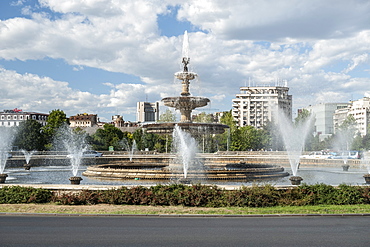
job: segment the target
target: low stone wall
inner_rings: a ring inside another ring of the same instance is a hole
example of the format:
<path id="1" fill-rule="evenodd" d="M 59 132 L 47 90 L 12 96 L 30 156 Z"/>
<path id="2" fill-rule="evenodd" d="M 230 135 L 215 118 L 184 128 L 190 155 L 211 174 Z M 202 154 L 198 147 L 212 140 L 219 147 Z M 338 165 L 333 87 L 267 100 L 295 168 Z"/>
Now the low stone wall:
<path id="1" fill-rule="evenodd" d="M 205 164 L 211 166 L 221 166 L 228 164 L 243 162 L 251 164 L 268 164 L 277 165 L 285 167 L 290 167 L 289 161 L 286 155 L 281 154 L 276 154 L 275 152 L 238 152 L 235 154 L 228 152 L 227 153 L 207 154 L 198 154 L 199 158 L 203 159 Z M 70 165 L 69 160 L 66 156 L 57 154 L 58 155 L 33 155 L 30 161 L 31 166 L 69 165 Z M 105 155 L 102 157 L 90 157 L 82 159 L 82 165 L 115 164 L 129 161 L 129 155 L 115 155 Z M 164 163 L 169 164 L 171 160 L 175 157 L 173 154 L 163 154 L 154 153 L 150 154 L 135 154 L 132 161 L 146 163 Z M 301 167 L 308 166 L 341 166 L 345 163 L 340 159 L 301 159 L 300 162 Z M 22 167 L 26 162 L 23 156 L 14 156 L 7 160 L 6 167 Z M 357 167 L 363 165 L 361 159 L 348 159 L 348 165 Z M 276 155 L 265 155 L 264 153 L 272 153 Z"/>

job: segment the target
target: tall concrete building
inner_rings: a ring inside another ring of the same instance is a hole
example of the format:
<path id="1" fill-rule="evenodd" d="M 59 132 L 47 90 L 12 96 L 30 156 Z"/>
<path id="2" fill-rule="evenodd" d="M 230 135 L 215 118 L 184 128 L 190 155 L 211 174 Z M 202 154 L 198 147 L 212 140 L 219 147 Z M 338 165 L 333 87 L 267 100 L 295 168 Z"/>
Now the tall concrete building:
<path id="1" fill-rule="evenodd" d="M 152 103 L 148 102 L 138 102 L 137 105 L 137 122 L 143 123 L 144 122 L 154 122 L 158 120 L 159 118 L 159 102 Z"/>
<path id="2" fill-rule="evenodd" d="M 257 128 L 261 128 L 269 121 L 273 121 L 274 115 L 278 110 L 279 107 L 291 120 L 292 116 L 292 95 L 288 95 L 289 88 L 286 86 L 262 86 L 244 87 L 240 87 L 240 93 L 236 94 L 236 98 L 232 100 L 232 114 L 237 123 L 240 127 L 249 125 Z"/>
<path id="3" fill-rule="evenodd" d="M 334 134 L 334 113 L 338 110 L 347 108 L 350 104 L 351 103 L 321 103 L 323 104 L 311 105 L 306 108 L 306 109 L 312 113 L 315 117 L 315 134 L 319 135 L 321 141 L 328 137 Z"/>

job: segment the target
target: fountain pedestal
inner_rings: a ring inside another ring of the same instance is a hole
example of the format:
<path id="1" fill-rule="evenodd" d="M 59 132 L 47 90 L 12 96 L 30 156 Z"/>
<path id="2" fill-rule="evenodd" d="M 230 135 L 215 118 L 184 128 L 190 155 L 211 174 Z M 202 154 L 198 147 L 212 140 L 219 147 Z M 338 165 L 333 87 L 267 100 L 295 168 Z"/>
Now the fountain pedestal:
<path id="1" fill-rule="evenodd" d="M 292 185 L 300 185 L 302 180 L 303 180 L 303 178 L 299 176 L 292 176 L 288 179 L 290 180 Z"/>
<path id="2" fill-rule="evenodd" d="M 70 179 L 69 179 L 71 183 L 71 184 L 75 185 L 79 185 L 81 180 L 84 180 L 82 178 L 77 176 L 72 176 L 74 177 L 70 177 Z"/>
<path id="3" fill-rule="evenodd" d="M 0 174 L 0 183 L 5 183 L 5 181 L 8 176 L 7 174 Z"/>
<path id="4" fill-rule="evenodd" d="M 29 163 L 27 163 L 23 165 L 24 169 L 26 170 L 30 170 L 31 166 Z"/>
<path id="5" fill-rule="evenodd" d="M 177 180 L 179 181 L 178 182 L 182 184 L 191 184 L 191 180 L 186 178 L 181 178 Z"/>
<path id="6" fill-rule="evenodd" d="M 349 165 L 345 164 L 347 165 L 342 165 L 343 171 L 348 171 L 349 167 Z"/>
<path id="7" fill-rule="evenodd" d="M 370 174 L 366 174 L 362 177 L 364 177 L 366 184 L 370 184 Z"/>

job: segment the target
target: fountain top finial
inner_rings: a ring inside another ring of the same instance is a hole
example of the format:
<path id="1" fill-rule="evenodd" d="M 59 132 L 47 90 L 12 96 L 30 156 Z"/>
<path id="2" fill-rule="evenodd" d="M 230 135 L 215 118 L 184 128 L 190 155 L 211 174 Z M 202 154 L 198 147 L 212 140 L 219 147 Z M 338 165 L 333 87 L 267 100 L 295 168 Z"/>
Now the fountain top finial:
<path id="1" fill-rule="evenodd" d="M 186 30 L 185 29 L 184 35 L 182 51 L 182 58 L 183 68 L 183 72 L 188 72 L 188 64 L 190 63 L 189 50 L 189 40 L 188 35 Z"/>

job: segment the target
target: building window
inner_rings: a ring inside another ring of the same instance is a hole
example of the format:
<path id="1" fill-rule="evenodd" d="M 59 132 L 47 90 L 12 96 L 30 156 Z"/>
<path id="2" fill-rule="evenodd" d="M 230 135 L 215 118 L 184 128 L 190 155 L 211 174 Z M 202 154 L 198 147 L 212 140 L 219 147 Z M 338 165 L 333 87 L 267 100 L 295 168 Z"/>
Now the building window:
<path id="1" fill-rule="evenodd" d="M 13 120 L 17 120 L 17 116 L 15 114 L 13 117 Z"/>

